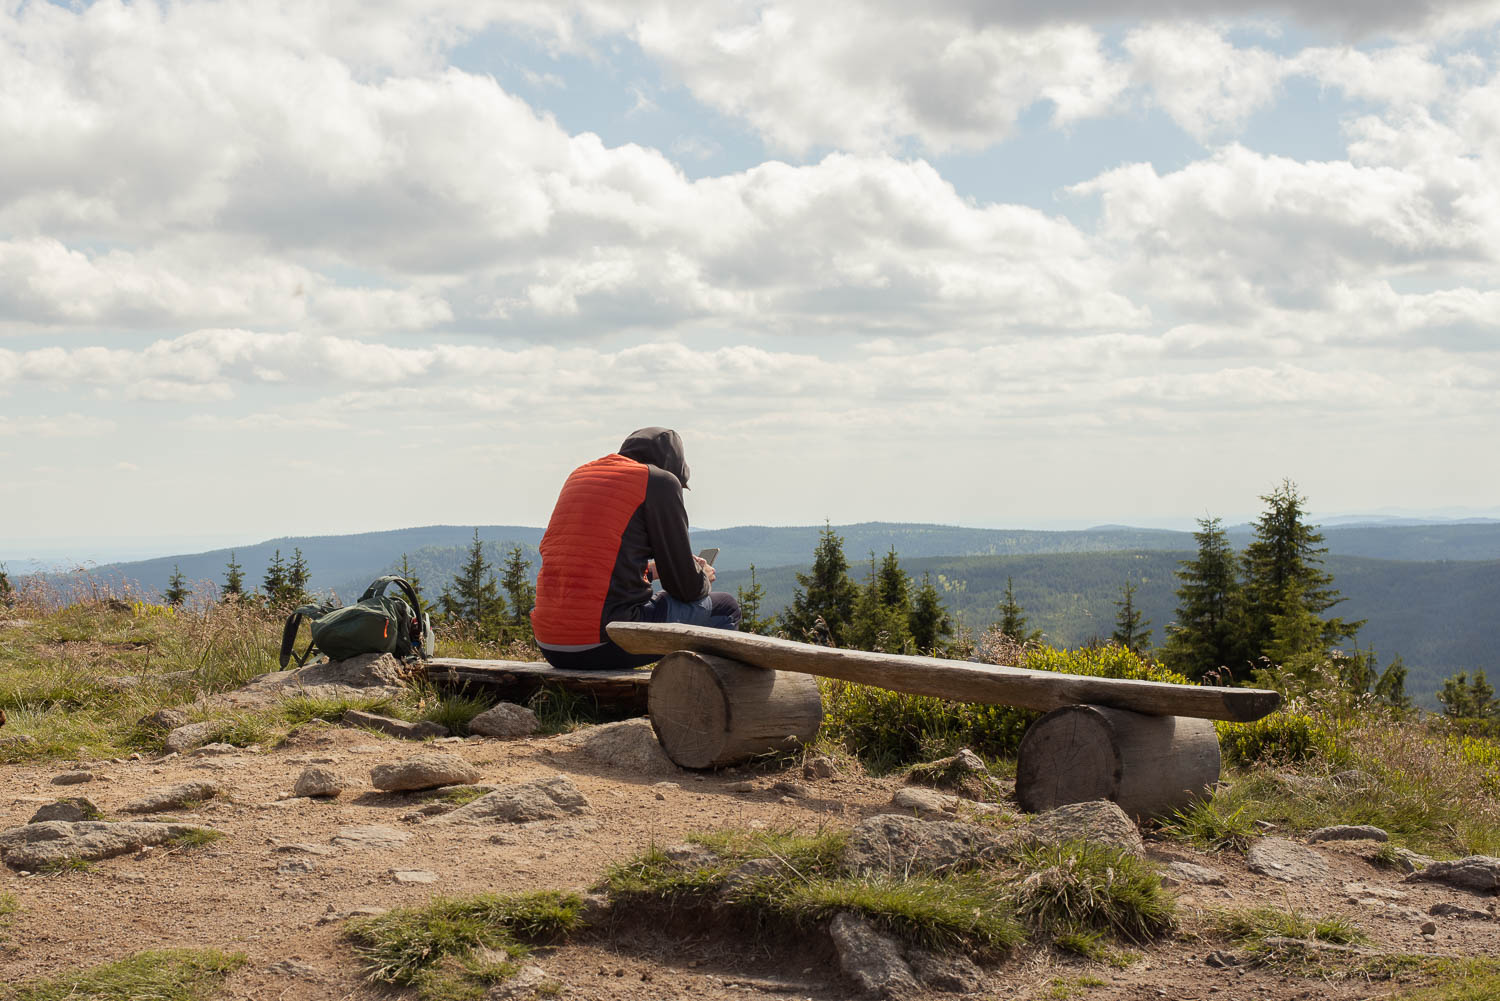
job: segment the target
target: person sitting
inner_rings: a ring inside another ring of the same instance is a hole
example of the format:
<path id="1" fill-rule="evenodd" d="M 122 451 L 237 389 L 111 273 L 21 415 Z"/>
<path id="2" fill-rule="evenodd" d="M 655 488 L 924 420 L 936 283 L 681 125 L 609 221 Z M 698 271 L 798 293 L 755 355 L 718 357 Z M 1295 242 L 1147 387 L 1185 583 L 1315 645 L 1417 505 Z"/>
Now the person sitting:
<path id="1" fill-rule="evenodd" d="M 681 438 L 675 430 L 651 426 L 629 434 L 617 451 L 574 469 L 564 483 L 540 545 L 541 562 L 532 617 L 534 635 L 546 660 L 557 668 L 620 669 L 643 666 L 660 656 L 629 654 L 609 640 L 604 626 L 613 621 L 672 622 L 738 630 L 742 611 L 734 595 L 711 590 L 715 569 L 692 552 L 683 497 L 690 476 Z M 653 593 L 651 578 L 659 578 L 664 590 Z"/>

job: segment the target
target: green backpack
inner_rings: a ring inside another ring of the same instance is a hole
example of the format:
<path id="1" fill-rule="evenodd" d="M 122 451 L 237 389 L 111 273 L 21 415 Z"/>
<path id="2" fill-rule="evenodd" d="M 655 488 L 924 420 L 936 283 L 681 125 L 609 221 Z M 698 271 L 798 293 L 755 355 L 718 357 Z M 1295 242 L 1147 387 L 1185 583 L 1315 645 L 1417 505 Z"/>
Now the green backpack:
<path id="1" fill-rule="evenodd" d="M 379 578 L 369 585 L 357 603 L 345 607 L 331 603 L 303 605 L 292 612 L 284 627 L 279 662 L 284 669 L 293 655 L 296 635 L 302 618 L 309 619 L 311 639 L 308 647 L 296 661 L 300 668 L 315 647 L 335 661 L 366 653 L 391 653 L 399 658 L 431 656 L 433 646 L 433 635 L 428 615 L 421 611 L 420 600 L 409 582 L 400 576 L 388 575 Z M 383 593 L 390 584 L 396 584 L 405 597 L 388 597 Z"/>

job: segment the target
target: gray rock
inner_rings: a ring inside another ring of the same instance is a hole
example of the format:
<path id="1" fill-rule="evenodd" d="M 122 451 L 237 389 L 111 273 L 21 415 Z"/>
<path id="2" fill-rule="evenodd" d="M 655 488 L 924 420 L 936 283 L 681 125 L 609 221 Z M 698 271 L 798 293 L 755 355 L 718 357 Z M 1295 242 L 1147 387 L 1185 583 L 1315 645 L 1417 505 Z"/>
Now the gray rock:
<path id="1" fill-rule="evenodd" d="M 1383 842 L 1390 840 L 1387 832 L 1377 827 L 1369 825 L 1334 825 L 1316 830 L 1308 834 L 1306 840 L 1310 843 L 1333 841 L 1364 840 Z"/>
<path id="2" fill-rule="evenodd" d="M 218 785 L 208 782 L 189 782 L 172 786 L 158 787 L 148 790 L 143 797 L 121 807 L 121 812 L 134 813 L 152 813 L 178 809 L 212 799 L 223 792 Z"/>
<path id="3" fill-rule="evenodd" d="M 1448 902 L 1439 902 L 1432 905 L 1428 910 L 1429 915 L 1451 917 L 1463 920 L 1491 920 L 1496 916 L 1489 912 Z"/>
<path id="4" fill-rule="evenodd" d="M 815 794 L 811 788 L 803 783 L 793 780 L 783 779 L 774 783 L 770 790 L 774 794 L 788 796 L 794 799 L 803 799 L 812 798 Z"/>
<path id="5" fill-rule="evenodd" d="M 923 986 L 950 993 L 970 994 L 979 992 L 984 986 L 982 971 L 969 958 L 959 953 L 942 954 L 918 948 L 907 950 L 906 958 L 915 977 Z"/>
<path id="6" fill-rule="evenodd" d="M 390 654 L 363 654 L 340 661 L 320 661 L 301 668 L 269 673 L 258 677 L 236 691 L 213 695 L 208 701 L 214 705 L 235 708 L 255 708 L 273 705 L 290 696 L 305 696 L 333 700 L 399 696 L 403 692 L 410 670 Z"/>
<path id="7" fill-rule="evenodd" d="M 397 829 L 381 825 L 361 825 L 340 828 L 332 839 L 333 844 L 341 847 L 354 848 L 384 848 L 397 847 L 409 839 L 410 835 Z"/>
<path id="8" fill-rule="evenodd" d="M 427 789 L 476 782 L 480 776 L 479 770 L 457 755 L 439 752 L 418 755 L 399 763 L 375 766 L 371 771 L 371 782 L 378 791 L 406 791 Z"/>
<path id="9" fill-rule="evenodd" d="M 267 972 L 274 975 L 303 980 L 321 980 L 323 975 L 317 968 L 305 963 L 285 958 L 267 967 Z"/>
<path id="10" fill-rule="evenodd" d="M 726 893 L 732 893 L 744 886 L 764 880 L 793 874 L 791 870 L 783 863 L 775 859 L 762 858 L 747 860 L 732 871 L 724 879 L 724 889 Z"/>
<path id="11" fill-rule="evenodd" d="M 663 854 L 678 867 L 685 870 L 693 870 L 714 867 L 722 864 L 723 860 L 718 854 L 706 846 L 690 842 L 684 842 L 664 848 Z"/>
<path id="12" fill-rule="evenodd" d="M 66 822 L 48 821 L 10 829 L 0 833 L 0 854 L 6 865 L 14 869 L 32 871 L 72 860 L 94 861 L 132 852 L 146 846 L 163 844 L 206 829 L 192 825 L 139 822 L 110 823 L 99 821 Z"/>
<path id="13" fill-rule="evenodd" d="M 812 755 L 803 764 L 803 777 L 808 780 L 819 780 L 833 777 L 836 771 L 833 759 L 825 755 Z"/>
<path id="14" fill-rule="evenodd" d="M 1500 893 L 1500 858 L 1475 855 L 1451 861 L 1434 861 L 1421 870 L 1406 877 L 1405 882 L 1427 881 L 1439 883 L 1459 889 L 1480 893 Z"/>
<path id="15" fill-rule="evenodd" d="M 1228 969 L 1241 965 L 1241 960 L 1236 954 L 1223 950 L 1216 950 L 1206 954 L 1205 963 L 1213 968 Z"/>
<path id="16" fill-rule="evenodd" d="M 334 854 L 334 849 L 326 846 L 304 843 L 283 843 L 275 846 L 273 851 L 279 853 L 295 853 L 308 854 L 316 856 L 325 856 Z"/>
<path id="17" fill-rule="evenodd" d="M 172 708 L 162 708 L 142 718 L 137 722 L 142 728 L 161 731 L 169 731 L 185 725 L 189 722 L 188 714 L 180 710 Z"/>
<path id="18" fill-rule="evenodd" d="M 1226 880 L 1223 874 L 1211 868 L 1187 862 L 1175 861 L 1167 865 L 1161 875 L 1162 885 L 1173 886 L 1185 883 L 1198 885 L 1219 886 L 1225 885 Z"/>
<path id="19" fill-rule="evenodd" d="M 1250 871 L 1289 883 L 1310 883 L 1323 881 L 1330 874 L 1326 859 L 1319 853 L 1305 846 L 1284 838 L 1271 837 L 1257 840 L 1250 845 L 1246 857 Z"/>
<path id="20" fill-rule="evenodd" d="M 401 884 L 429 884 L 437 882 L 439 878 L 438 874 L 427 870 L 411 869 L 397 869 L 391 871 L 394 881 Z"/>
<path id="21" fill-rule="evenodd" d="M 68 797 L 40 807 L 27 823 L 39 823 L 49 821 L 75 822 L 100 819 L 101 814 L 96 805 L 85 797 Z"/>
<path id="22" fill-rule="evenodd" d="M 498 789 L 457 809 L 433 819 L 429 823 L 443 825 L 489 823 L 518 823 L 551 819 L 591 812 L 589 802 L 569 779 L 560 774 Z"/>
<path id="23" fill-rule="evenodd" d="M 566 748 L 578 750 L 586 757 L 599 763 L 613 766 L 635 775 L 662 775 L 681 774 L 679 770 L 662 749 L 648 719 L 640 718 L 586 728 L 558 738 L 558 744 Z"/>
<path id="24" fill-rule="evenodd" d="M 984 826 L 948 821 L 925 821 L 905 815 L 888 814 L 867 818 L 851 831 L 845 848 L 844 861 L 850 871 L 859 874 L 888 874 L 903 876 L 911 872 L 940 873 L 975 868 L 1004 854 L 1008 843 L 996 832 Z"/>
<path id="25" fill-rule="evenodd" d="M 474 717 L 468 727 L 471 733 L 489 737 L 513 739 L 533 735 L 541 729 L 540 724 L 534 712 L 528 708 L 510 703 L 503 702 Z"/>
<path id="26" fill-rule="evenodd" d="M 913 992 L 918 988 L 915 976 L 903 957 L 900 944 L 893 938 L 879 931 L 866 918 L 847 912 L 840 912 L 830 923 L 829 929 L 843 972 L 865 993 L 886 997 Z"/>
<path id="27" fill-rule="evenodd" d="M 1436 922 L 1430 921 L 1423 921 L 1419 927 L 1420 933 L 1425 936 L 1435 936 L 1438 929 Z"/>
<path id="28" fill-rule="evenodd" d="M 164 740 L 164 749 L 170 753 L 183 753 L 213 740 L 225 728 L 221 722 L 211 720 L 194 723 L 189 723 L 172 728 Z"/>
<path id="29" fill-rule="evenodd" d="M 307 874 L 317 871 L 316 865 L 304 859 L 295 859 L 282 862 L 277 866 L 276 872 L 281 875 L 290 875 Z"/>
<path id="30" fill-rule="evenodd" d="M 961 800 L 957 797 L 921 787 L 909 787 L 897 790 L 892 799 L 892 805 L 903 810 L 909 810 L 918 814 L 933 816 L 955 813 Z"/>
<path id="31" fill-rule="evenodd" d="M 450 732 L 446 727 L 430 721 L 410 722 L 363 711 L 350 709 L 345 711 L 340 720 L 346 726 L 370 729 L 403 739 L 420 740 L 432 737 L 447 737 Z"/>
<path id="32" fill-rule="evenodd" d="M 188 752 L 188 756 L 193 757 L 223 756 L 243 753 L 246 749 L 232 744 L 221 742 L 212 742 L 198 747 Z"/>
<path id="33" fill-rule="evenodd" d="M 300 774 L 293 787 L 294 795 L 300 797 L 336 797 L 344 790 L 344 781 L 335 771 L 319 766 L 309 766 Z"/>
<path id="34" fill-rule="evenodd" d="M 70 785 L 81 784 L 95 781 L 96 776 L 93 772 L 86 770 L 75 770 L 52 776 L 51 783 L 55 785 Z"/>
<path id="35" fill-rule="evenodd" d="M 1050 844 L 1076 840 L 1106 845 L 1143 858 L 1146 850 L 1137 826 L 1117 804 L 1107 799 L 1087 802 L 1067 804 L 1038 815 L 1027 824 L 1025 835 L 1030 840 Z"/>
<path id="36" fill-rule="evenodd" d="M 1433 863 L 1432 858 L 1403 847 L 1395 846 L 1394 851 L 1394 859 L 1378 853 L 1365 856 L 1367 860 L 1377 865 L 1389 865 L 1407 874 L 1414 873 Z"/>
<path id="37" fill-rule="evenodd" d="M 1368 884 L 1361 882 L 1347 882 L 1343 884 L 1343 891 L 1352 899 L 1358 901 L 1370 900 L 1391 902 L 1405 900 L 1410 895 L 1405 892 L 1376 884 Z"/>

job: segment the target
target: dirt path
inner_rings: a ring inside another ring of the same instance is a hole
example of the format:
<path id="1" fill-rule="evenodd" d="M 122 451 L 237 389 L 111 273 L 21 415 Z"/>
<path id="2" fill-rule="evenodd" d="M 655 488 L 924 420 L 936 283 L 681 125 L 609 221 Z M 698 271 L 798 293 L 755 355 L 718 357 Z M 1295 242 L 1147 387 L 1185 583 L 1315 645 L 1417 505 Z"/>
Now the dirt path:
<path id="1" fill-rule="evenodd" d="M 794 799 L 768 790 L 776 776 L 680 773 L 643 778 L 591 761 L 554 738 L 507 741 L 472 738 L 430 748 L 340 727 L 312 726 L 275 750 L 84 764 L 98 779 L 68 788 L 50 783 L 66 766 L 0 766 L 0 830 L 26 823 L 37 807 L 66 795 L 86 795 L 109 816 L 151 787 L 208 779 L 223 784 L 228 796 L 172 816 L 223 830 L 225 839 L 197 849 L 157 848 L 98 862 L 86 871 L 27 876 L 0 868 L 0 886 L 22 904 L 0 936 L 0 980 L 11 982 L 97 963 L 149 948 L 210 947 L 244 951 L 250 962 L 229 981 L 227 997 L 305 1001 L 391 996 L 362 982 L 355 954 L 339 937 L 343 914 L 422 903 L 434 894 L 586 888 L 613 862 L 705 829 L 846 827 L 890 808 L 896 780 L 838 776 L 809 783 L 812 796 Z M 857 996 L 840 974 L 830 946 L 816 938 L 767 950 L 702 932 L 643 928 L 609 941 L 587 938 L 541 953 L 538 961 L 570 998 L 767 997 L 834 999 Z M 1353 917 L 1383 951 L 1464 955 L 1500 953 L 1500 923 L 1427 917 L 1428 907 L 1443 900 L 1484 909 L 1494 901 L 1428 884 L 1407 884 L 1361 857 L 1370 847 L 1319 846 L 1331 865 L 1327 879 L 1289 884 L 1250 874 L 1241 858 L 1204 856 L 1173 843 L 1150 842 L 1154 861 L 1193 861 L 1225 872 L 1226 886 L 1178 886 L 1184 926 L 1193 930 L 1209 911 L 1271 905 L 1312 915 L 1339 913 Z M 1215 969 L 1204 961 L 1222 943 L 1187 936 L 1156 946 L 1123 970 L 1027 950 L 991 971 L 985 997 L 1056 997 L 1059 983 L 1076 985 L 1075 997 L 1233 1001 L 1384 997 L 1394 988 L 1386 982 L 1309 980 L 1245 967 Z M 589 815 L 526 825 L 435 826 L 402 819 L 424 802 L 420 794 L 379 794 L 370 787 L 369 769 L 433 748 L 459 754 L 480 770 L 484 784 L 504 785 L 563 772 L 593 805 Z M 333 768 L 352 784 L 335 802 L 286 799 L 301 770 L 312 763 Z M 374 825 L 394 831 L 394 843 L 357 846 L 333 843 L 342 829 Z M 1382 887 L 1375 903 L 1353 903 L 1346 883 Z M 397 872 L 432 873 L 433 882 L 399 882 Z M 1439 925 L 1435 938 L 1423 938 L 1419 926 L 1430 919 Z M 750 779 L 755 791 L 732 788 Z"/>

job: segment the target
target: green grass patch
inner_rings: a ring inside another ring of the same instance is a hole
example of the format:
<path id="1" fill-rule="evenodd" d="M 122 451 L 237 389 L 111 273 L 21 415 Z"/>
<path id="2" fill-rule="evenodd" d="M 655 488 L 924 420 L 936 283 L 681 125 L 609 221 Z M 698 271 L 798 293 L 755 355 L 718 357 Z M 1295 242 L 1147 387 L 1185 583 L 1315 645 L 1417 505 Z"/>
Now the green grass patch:
<path id="1" fill-rule="evenodd" d="M 1156 870 L 1129 853 L 1106 846 L 1076 841 L 1030 848 L 1020 857 L 1021 876 L 1014 886 L 1015 909 L 1019 917 L 1044 934 L 1051 935 L 1060 948 L 1094 958 L 1103 944 L 1098 937 L 1106 935 L 1133 943 L 1144 943 L 1175 928 L 1175 898 L 1164 890 Z"/>
<path id="2" fill-rule="evenodd" d="M 219 831 L 206 828 L 195 828 L 172 839 L 171 844 L 178 848 L 189 849 L 203 847 L 223 839 L 225 835 Z"/>
<path id="3" fill-rule="evenodd" d="M 6 1001 L 206 1001 L 220 993 L 225 978 L 245 964 L 245 955 L 214 950 L 175 949 L 139 953 L 122 960 L 51 978 L 26 981 L 4 988 Z"/>
<path id="4" fill-rule="evenodd" d="M 497 952 L 505 963 L 526 954 L 523 941 L 555 938 L 581 927 L 582 900 L 575 894 L 546 891 L 511 895 L 483 895 L 461 898 L 435 898 L 427 906 L 398 909 L 381 916 L 357 919 L 347 925 L 345 934 L 353 943 L 371 980 L 391 984 L 417 986 L 427 1000 L 449 997 L 465 983 L 481 987 L 487 974 L 469 969 L 473 963 L 494 964 Z"/>
<path id="5" fill-rule="evenodd" d="M 1393 960 L 1390 973 L 1383 969 L 1372 974 L 1378 976 L 1419 976 L 1431 982 L 1423 985 L 1410 987 L 1397 994 L 1388 995 L 1389 1001 L 1491 1001 L 1500 996 L 1500 960 L 1490 958 L 1452 959 L 1418 955 L 1401 955 L 1381 958 Z"/>
<path id="6" fill-rule="evenodd" d="M 447 728 L 453 735 L 466 736 L 469 732 L 469 723 L 475 717 L 493 707 L 494 700 L 475 695 L 469 695 L 461 692 L 448 694 L 435 693 L 423 696 L 418 713 L 418 719 L 437 723 Z"/>
<path id="7" fill-rule="evenodd" d="M 632 711 L 625 707 L 601 705 L 595 697 L 585 693 L 571 692 L 555 686 L 543 685 L 528 700 L 527 705 L 537 716 L 541 734 L 548 735 L 570 732 L 585 726 L 618 721 L 629 716 Z"/>
<path id="8" fill-rule="evenodd" d="M 1222 913 L 1214 917 L 1213 928 L 1216 933 L 1239 944 L 1251 946 L 1263 945 L 1267 938 L 1287 938 L 1315 940 L 1342 945 L 1353 944 L 1364 941 L 1366 937 L 1361 929 L 1349 919 L 1338 915 L 1318 917 L 1308 917 L 1296 911 L 1286 911 L 1271 907 L 1261 907 L 1249 910 Z"/>
<path id="9" fill-rule="evenodd" d="M 461 785 L 441 788 L 424 794 L 420 797 L 424 800 L 451 804 L 455 806 L 464 806 L 487 794 L 485 790 L 479 787 L 470 785 Z"/>
<path id="10" fill-rule="evenodd" d="M 18 898 L 6 891 L 0 891 L 0 918 L 8 917 L 18 912 L 20 908 L 20 904 Z"/>
<path id="11" fill-rule="evenodd" d="M 1217 797 L 1195 799 L 1190 805 L 1176 811 L 1161 825 L 1164 833 L 1210 851 L 1228 851 L 1243 852 L 1260 833 L 1255 825 L 1256 813 L 1250 809 L 1251 804 L 1241 803 L 1231 809 L 1228 804 L 1228 797 Z"/>

